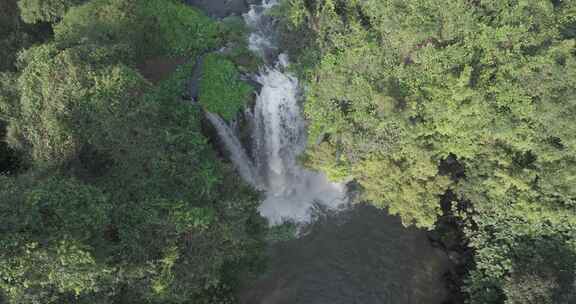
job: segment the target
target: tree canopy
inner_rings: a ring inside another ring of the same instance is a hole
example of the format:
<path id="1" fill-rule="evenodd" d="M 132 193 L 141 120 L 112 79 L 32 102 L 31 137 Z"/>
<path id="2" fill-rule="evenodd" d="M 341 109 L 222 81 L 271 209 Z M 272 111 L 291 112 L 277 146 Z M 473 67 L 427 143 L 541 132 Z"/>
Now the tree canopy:
<path id="1" fill-rule="evenodd" d="M 54 37 L 49 41 L 29 47 L 18 54 L 17 72 L 1 74 L 0 117 L 7 125 L 7 143 L 20 153 L 28 169 L 13 176 L 0 176 L 0 288 L 11 303 L 188 303 L 209 303 L 230 301 L 239 276 L 249 272 L 260 257 L 263 223 L 256 211 L 258 194 L 239 179 L 231 167 L 219 160 L 201 130 L 202 108 L 181 99 L 197 55 L 221 45 L 224 34 L 218 24 L 194 9 L 175 1 L 96 0 L 77 6 L 79 2 L 53 1 L 20 1 L 22 16 L 27 22 L 53 22 Z M 140 69 L 150 57 L 189 58 L 165 79 L 153 84 L 142 76 Z"/>
<path id="2" fill-rule="evenodd" d="M 286 45 L 299 60 L 299 73 L 307 79 L 305 113 L 310 122 L 309 135 L 311 147 L 304 161 L 311 167 L 325 171 L 334 179 L 354 178 L 363 188 L 364 199 L 401 216 L 405 223 L 432 228 L 441 212 L 440 201 L 444 193 L 452 192 L 458 195 L 452 211 L 459 216 L 475 253 L 475 269 L 469 272 L 466 290 L 472 303 L 568 303 L 574 300 L 575 213 L 574 194 L 576 127 L 572 121 L 576 114 L 575 2 L 571 1 L 484 1 L 378 0 L 356 1 L 322 0 L 312 1 L 292 0 L 284 2 L 281 15 L 286 32 Z M 292 42 L 291 35 L 305 36 L 306 49 Z M 527 272 L 524 266 L 532 263 L 550 264 L 544 268 Z M 457 172 L 445 166 L 449 159 L 464 171 Z"/>

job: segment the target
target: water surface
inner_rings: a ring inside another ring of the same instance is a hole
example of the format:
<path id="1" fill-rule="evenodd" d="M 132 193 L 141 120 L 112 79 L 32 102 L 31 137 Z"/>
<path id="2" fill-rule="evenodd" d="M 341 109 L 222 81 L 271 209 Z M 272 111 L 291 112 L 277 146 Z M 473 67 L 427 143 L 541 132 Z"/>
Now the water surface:
<path id="1" fill-rule="evenodd" d="M 256 282 L 246 287 L 241 294 L 242 304 L 433 304 L 442 304 L 448 296 L 442 275 L 450 268 L 450 263 L 444 252 L 431 246 L 424 231 L 413 229 L 407 229 L 402 226 L 399 219 L 373 207 L 362 205 L 334 216 L 323 217 L 315 223 L 311 232 L 301 238 L 274 245 L 270 250 L 270 269 Z"/>

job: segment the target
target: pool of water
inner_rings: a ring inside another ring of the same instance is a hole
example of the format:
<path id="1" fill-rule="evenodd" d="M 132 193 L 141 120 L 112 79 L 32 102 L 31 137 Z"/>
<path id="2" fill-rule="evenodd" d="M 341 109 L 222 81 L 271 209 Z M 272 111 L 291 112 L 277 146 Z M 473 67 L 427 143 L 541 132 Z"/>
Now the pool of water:
<path id="1" fill-rule="evenodd" d="M 447 300 L 448 294 L 442 277 L 451 267 L 449 260 L 444 252 L 431 246 L 424 231 L 403 227 L 399 219 L 373 207 L 362 205 L 335 215 L 322 216 L 313 226 L 307 234 L 297 239 L 275 244 L 270 249 L 270 263 L 268 271 L 254 283 L 244 288 L 241 293 L 242 304 L 392 304 L 440 304 Z"/>

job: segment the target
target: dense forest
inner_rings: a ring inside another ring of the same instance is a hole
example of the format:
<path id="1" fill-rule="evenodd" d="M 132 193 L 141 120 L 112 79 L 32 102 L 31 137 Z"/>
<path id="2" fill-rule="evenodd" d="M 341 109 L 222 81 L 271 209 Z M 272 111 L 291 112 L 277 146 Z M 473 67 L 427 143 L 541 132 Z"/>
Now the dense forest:
<path id="1" fill-rule="evenodd" d="M 202 111 L 211 111 L 230 121 L 249 103 L 255 89 L 239 75 L 255 71 L 261 63 L 246 48 L 247 37 L 241 18 L 212 19 L 180 0 L 4 0 L 0 2 L 0 303 L 235 303 L 238 286 L 256 276 L 266 265 L 265 251 L 269 228 L 257 210 L 262 195 L 242 180 L 213 144 Z M 294 62 L 290 69 L 303 81 L 304 114 L 308 122 L 308 148 L 300 160 L 305 166 L 326 173 L 332 181 L 346 181 L 361 194 L 355 199 L 381 207 L 400 217 L 405 225 L 430 230 L 444 244 L 461 253 L 461 272 L 454 281 L 467 304 L 576 304 L 576 17 L 576 0 L 285 0 L 270 14 L 278 20 L 280 40 Z M 199 96 L 187 94 L 197 58 L 203 59 Z M 214 53 L 225 45 L 227 51 Z"/>
<path id="2" fill-rule="evenodd" d="M 432 229 L 441 220 L 456 223 L 465 235 L 465 241 L 474 254 L 463 288 L 471 303 L 576 303 L 576 233 L 576 123 L 576 1 L 512 0 L 447 1 L 425 0 L 404 1 L 392 0 L 293 0 L 284 2 L 284 9 L 277 14 L 284 20 L 286 46 L 299 58 L 299 72 L 307 81 L 305 113 L 310 122 L 310 147 L 305 159 L 308 166 L 325 171 L 335 180 L 354 178 L 363 190 L 362 198 L 401 216 L 406 224 Z M 297 36 L 305 39 L 306 48 L 289 43 Z"/>
<path id="3" fill-rule="evenodd" d="M 242 182 L 230 166 L 219 161 L 201 130 L 201 109 L 182 96 L 197 55 L 224 44 L 231 29 L 176 1 L 146 0 L 42 1 L 2 1 L 0 36 L 2 62 L 0 109 L 4 137 L 0 157 L 4 177 L 0 177 L 0 289 L 8 303 L 183 303 L 193 299 L 195 303 L 227 303 L 239 276 L 248 276 L 259 264 L 264 223 L 257 214 L 258 194 Z M 240 103 L 236 87 L 242 88 L 240 99 L 248 93 L 244 86 L 221 87 L 232 82 L 211 82 L 207 84 L 200 101 L 226 96 L 230 102 Z M 235 80 L 239 71 L 228 58 L 214 56 L 204 64 L 208 74 Z"/>

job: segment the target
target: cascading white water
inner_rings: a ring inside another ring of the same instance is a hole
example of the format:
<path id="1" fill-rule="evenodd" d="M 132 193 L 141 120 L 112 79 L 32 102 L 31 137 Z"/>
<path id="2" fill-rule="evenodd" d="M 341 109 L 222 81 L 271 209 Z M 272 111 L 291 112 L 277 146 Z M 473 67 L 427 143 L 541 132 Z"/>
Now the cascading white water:
<path id="1" fill-rule="evenodd" d="M 285 221 L 300 223 L 310 222 L 315 205 L 321 205 L 325 208 L 336 209 L 347 202 L 345 185 L 328 182 L 324 175 L 301 168 L 297 162 L 297 156 L 304 151 L 306 144 L 306 130 L 299 103 L 299 86 L 296 78 L 283 71 L 289 64 L 288 55 L 280 54 L 274 65 L 265 67 L 255 79 L 262 87 L 252 112 L 247 115 L 252 120 L 253 154 L 254 160 L 250 160 L 231 128 L 218 116 L 208 112 L 208 118 L 217 130 L 231 156 L 232 161 L 243 178 L 253 185 L 266 191 L 266 196 L 259 209 L 262 216 L 266 217 L 271 225 L 280 224 Z M 249 40 L 250 49 L 264 58 L 276 50 L 271 36 L 273 32 L 269 20 L 264 20 L 265 13 L 278 2 L 274 0 L 264 0 L 263 5 L 252 5 L 250 11 L 244 15 L 245 21 L 252 30 Z"/>
<path id="2" fill-rule="evenodd" d="M 311 211 L 315 204 L 319 204 L 329 208 L 335 208 L 345 202 L 345 190 L 343 185 L 331 183 L 321 174 L 301 168 L 297 163 L 297 156 L 305 149 L 306 141 L 305 124 L 298 102 L 298 83 L 295 78 L 280 71 L 279 68 L 268 68 L 255 79 L 263 86 L 254 109 L 255 129 L 253 133 L 256 144 L 255 151 L 257 167 L 266 184 L 266 197 L 259 208 L 260 213 L 269 220 L 270 224 L 278 224 L 286 220 L 298 222 L 309 222 L 311 218 Z"/>
<path id="3" fill-rule="evenodd" d="M 242 145 L 231 128 L 226 123 L 221 117 L 213 113 L 206 112 L 206 116 L 217 131 L 219 136 L 223 142 L 230 155 L 230 158 L 242 178 L 253 186 L 258 189 L 260 188 L 255 168 L 251 160 L 247 155 Z"/>

